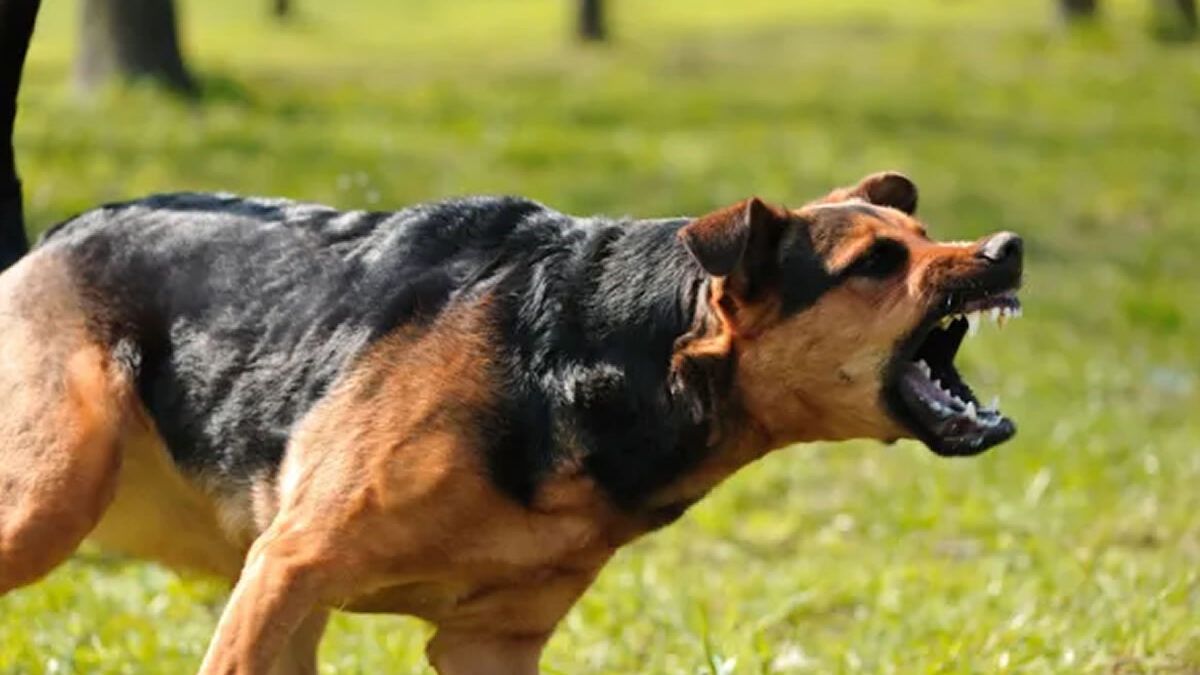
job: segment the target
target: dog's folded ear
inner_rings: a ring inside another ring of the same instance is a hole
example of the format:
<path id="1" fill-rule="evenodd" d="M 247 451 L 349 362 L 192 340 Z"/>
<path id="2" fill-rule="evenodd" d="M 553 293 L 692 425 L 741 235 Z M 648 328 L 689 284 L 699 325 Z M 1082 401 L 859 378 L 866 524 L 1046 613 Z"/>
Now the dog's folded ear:
<path id="1" fill-rule="evenodd" d="M 834 203 L 857 197 L 872 204 L 893 208 L 910 215 L 915 214 L 918 202 L 918 191 L 913 181 L 903 174 L 892 171 L 873 173 L 864 178 L 853 187 L 837 189 L 814 203 Z"/>
<path id="2" fill-rule="evenodd" d="M 786 218 L 786 214 L 781 213 L 757 197 L 753 197 L 736 204 L 705 215 L 691 222 L 679 231 L 678 236 L 690 253 L 706 272 L 715 277 L 726 277 L 735 273 L 743 264 L 754 241 L 762 239 L 764 232 L 772 223 Z"/>
<path id="3" fill-rule="evenodd" d="M 914 183 L 905 175 L 897 172 L 881 172 L 870 175 L 861 180 L 853 190 L 856 195 L 873 204 L 890 207 L 911 215 L 915 213 L 918 201 L 918 190 Z"/>

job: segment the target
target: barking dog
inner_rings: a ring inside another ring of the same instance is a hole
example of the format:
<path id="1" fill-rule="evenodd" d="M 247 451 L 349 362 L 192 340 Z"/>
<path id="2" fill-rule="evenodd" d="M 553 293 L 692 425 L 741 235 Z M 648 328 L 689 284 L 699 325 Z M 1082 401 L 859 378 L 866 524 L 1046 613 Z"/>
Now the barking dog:
<path id="1" fill-rule="evenodd" d="M 753 198 L 698 218 L 636 221 L 573 218 L 522 198 L 474 198 L 422 205 L 391 213 L 346 212 L 285 201 L 182 193 L 103 207 L 59 225 L 0 279 L 0 593 L 34 581 L 65 559 L 86 536 L 121 552 L 223 576 L 236 584 L 201 669 L 205 674 L 315 672 L 315 651 L 329 608 L 413 614 L 437 626 L 427 654 L 440 674 L 533 673 L 550 632 L 620 545 L 671 522 L 732 472 L 776 448 L 813 440 L 916 438 L 941 455 L 974 455 L 1013 436 L 1013 422 L 976 399 L 952 361 L 976 316 L 1014 314 L 1022 267 L 1022 240 L 1005 232 L 971 243 L 935 243 L 913 216 L 918 193 L 907 177 L 885 172 L 792 211 Z"/>

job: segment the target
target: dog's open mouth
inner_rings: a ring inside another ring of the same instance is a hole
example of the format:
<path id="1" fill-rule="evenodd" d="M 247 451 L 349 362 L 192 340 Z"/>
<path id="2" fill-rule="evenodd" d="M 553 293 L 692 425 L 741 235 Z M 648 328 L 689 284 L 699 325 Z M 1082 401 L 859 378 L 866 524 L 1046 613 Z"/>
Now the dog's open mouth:
<path id="1" fill-rule="evenodd" d="M 962 302 L 930 315 L 900 349 L 893 367 L 889 397 L 893 410 L 918 438 L 939 455 L 960 456 L 977 454 L 1012 437 L 1015 432 L 1015 424 L 998 410 L 998 398 L 983 405 L 955 368 L 953 361 L 964 338 L 977 330 L 982 321 L 991 320 L 1002 326 L 1008 318 L 1020 316 L 1021 310 L 1015 291 L 1006 290 Z"/>

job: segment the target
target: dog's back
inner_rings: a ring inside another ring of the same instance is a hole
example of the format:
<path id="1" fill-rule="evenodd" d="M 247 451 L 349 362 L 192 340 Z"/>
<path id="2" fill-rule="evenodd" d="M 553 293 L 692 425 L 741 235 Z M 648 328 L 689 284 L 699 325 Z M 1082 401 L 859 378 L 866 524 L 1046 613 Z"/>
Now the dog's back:
<path id="1" fill-rule="evenodd" d="M 364 349 L 398 326 L 426 324 L 459 295 L 475 293 L 495 275 L 529 263 L 538 250 L 553 246 L 576 223 L 531 201 L 512 198 L 474 198 L 416 206 L 397 212 L 343 212 L 315 204 L 185 192 L 101 207 L 52 228 L 36 250 L 65 261 L 86 305 L 87 319 L 99 340 L 122 357 L 136 380 L 139 393 L 177 463 L 188 470 L 241 476 L 277 466 L 292 425 Z"/>

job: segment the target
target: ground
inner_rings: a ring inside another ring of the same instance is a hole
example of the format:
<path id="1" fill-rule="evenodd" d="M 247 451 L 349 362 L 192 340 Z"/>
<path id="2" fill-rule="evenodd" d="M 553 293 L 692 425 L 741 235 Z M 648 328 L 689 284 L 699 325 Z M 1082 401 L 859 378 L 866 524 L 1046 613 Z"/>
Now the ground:
<path id="1" fill-rule="evenodd" d="M 779 2 L 775 0 L 614 0 L 614 44 L 586 49 L 569 41 L 565 0 L 355 0 L 298 2 L 299 19 L 283 27 L 269 21 L 266 2 L 184 2 L 185 45 L 208 95 L 199 109 L 146 88 L 107 93 L 100 102 L 79 102 L 68 85 L 78 3 L 45 3 L 30 57 L 16 140 L 35 229 L 104 201 L 178 189 L 218 189 L 299 197 L 350 207 L 384 208 L 455 193 L 521 193 L 571 212 L 662 216 L 702 212 L 753 194 L 792 205 L 872 171 L 892 167 L 910 173 L 922 189 L 921 213 L 937 236 L 958 239 L 1009 228 L 1026 236 L 1025 318 L 1001 330 L 985 327 L 959 358 L 985 400 L 998 393 L 1021 429 L 1015 440 L 977 459 L 941 460 L 914 443 L 817 445 L 785 449 L 736 476 L 677 524 L 622 551 L 563 624 L 544 660 L 550 673 L 1200 673 L 1200 285 L 1196 256 L 1200 248 L 1200 46 L 1156 44 L 1146 35 L 1143 2 L 1109 2 L 1102 26 L 1071 34 L 1054 29 L 1049 0 Z M 43 582 L 0 599 L 0 673 L 183 673 L 196 667 L 223 600 L 220 586 L 86 550 Z M 426 628 L 412 619 L 339 616 L 325 643 L 321 661 L 326 673 L 421 672 Z"/>

